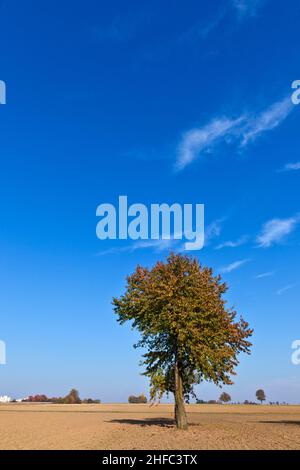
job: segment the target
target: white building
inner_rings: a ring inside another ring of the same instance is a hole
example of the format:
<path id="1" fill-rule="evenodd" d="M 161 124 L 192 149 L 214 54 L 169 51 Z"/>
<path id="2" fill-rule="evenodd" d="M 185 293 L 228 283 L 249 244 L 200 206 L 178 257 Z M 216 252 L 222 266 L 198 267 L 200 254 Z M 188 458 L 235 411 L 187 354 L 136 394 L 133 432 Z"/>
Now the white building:
<path id="1" fill-rule="evenodd" d="M 4 395 L 5 396 L 0 396 L 0 403 L 7 403 L 11 402 L 12 398 L 11 400 L 11 397 Z"/>

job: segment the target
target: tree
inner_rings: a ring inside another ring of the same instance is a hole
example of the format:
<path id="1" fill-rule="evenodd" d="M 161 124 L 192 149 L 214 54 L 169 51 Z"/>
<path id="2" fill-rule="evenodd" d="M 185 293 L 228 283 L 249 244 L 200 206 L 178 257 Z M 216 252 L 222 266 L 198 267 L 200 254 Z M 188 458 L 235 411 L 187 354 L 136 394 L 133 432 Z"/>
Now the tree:
<path id="1" fill-rule="evenodd" d="M 145 404 L 147 403 L 147 399 L 145 395 L 143 394 L 142 394 L 138 396 L 134 396 L 132 395 L 128 397 L 128 402 L 132 404 Z"/>
<path id="2" fill-rule="evenodd" d="M 67 396 L 63 399 L 63 403 L 68 404 L 79 404 L 81 403 L 81 399 L 80 399 L 78 391 L 76 389 L 72 389 Z"/>
<path id="3" fill-rule="evenodd" d="M 262 402 L 266 400 L 266 396 L 264 390 L 260 389 L 256 391 L 256 396 L 257 400 L 261 402 L 262 405 Z"/>
<path id="4" fill-rule="evenodd" d="M 249 353 L 251 343 L 246 339 L 253 334 L 247 323 L 241 318 L 239 322 L 235 322 L 236 311 L 225 308 L 226 302 L 223 297 L 228 288 L 219 275 L 214 277 L 210 268 L 202 267 L 196 258 L 171 253 L 165 262 L 159 262 L 151 269 L 138 266 L 133 274 L 127 277 L 127 284 L 125 294 L 112 300 L 120 325 L 132 320 L 132 327 L 137 329 L 141 335 L 141 340 L 134 346 L 146 348 L 147 352 L 143 355 L 145 368 L 144 374 L 150 378 L 150 400 L 160 399 L 164 393 L 173 393 L 175 398 L 175 419 L 178 429 L 187 429 L 187 420 L 184 399 L 188 400 L 191 396 L 195 396 L 193 388 L 203 380 L 211 381 L 216 384 L 232 384 L 230 376 L 234 374 L 234 369 L 238 362 L 237 356 L 241 352 Z"/>
<path id="5" fill-rule="evenodd" d="M 219 398 L 221 402 L 225 403 L 229 403 L 231 401 L 231 397 L 228 393 L 224 392 L 220 395 L 220 398 Z"/>

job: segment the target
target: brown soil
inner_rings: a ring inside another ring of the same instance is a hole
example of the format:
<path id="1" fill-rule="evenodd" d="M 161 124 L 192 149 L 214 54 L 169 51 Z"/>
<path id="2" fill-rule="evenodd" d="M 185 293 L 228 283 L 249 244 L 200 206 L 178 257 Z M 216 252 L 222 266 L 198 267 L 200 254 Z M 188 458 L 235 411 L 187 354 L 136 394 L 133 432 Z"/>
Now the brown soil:
<path id="1" fill-rule="evenodd" d="M 176 449 L 300 449 L 300 406 L 259 406 L 221 405 L 187 405 L 190 426 L 188 431 L 179 431 L 174 427 L 172 405 L 160 405 L 151 407 L 147 405 L 108 404 L 94 405 L 0 404 L 0 449 L 159 449 L 163 450 Z"/>

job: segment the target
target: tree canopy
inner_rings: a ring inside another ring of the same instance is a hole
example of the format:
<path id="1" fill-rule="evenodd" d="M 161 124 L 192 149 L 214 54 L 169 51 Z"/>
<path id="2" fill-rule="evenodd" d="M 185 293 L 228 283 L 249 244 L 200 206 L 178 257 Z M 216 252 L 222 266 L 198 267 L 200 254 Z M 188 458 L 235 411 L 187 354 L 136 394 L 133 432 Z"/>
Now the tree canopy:
<path id="1" fill-rule="evenodd" d="M 266 396 L 264 390 L 260 389 L 256 391 L 256 396 L 257 400 L 261 402 L 261 403 L 266 400 Z"/>
<path id="2" fill-rule="evenodd" d="M 228 393 L 224 392 L 220 395 L 220 401 L 224 403 L 229 403 L 231 401 L 231 397 Z"/>

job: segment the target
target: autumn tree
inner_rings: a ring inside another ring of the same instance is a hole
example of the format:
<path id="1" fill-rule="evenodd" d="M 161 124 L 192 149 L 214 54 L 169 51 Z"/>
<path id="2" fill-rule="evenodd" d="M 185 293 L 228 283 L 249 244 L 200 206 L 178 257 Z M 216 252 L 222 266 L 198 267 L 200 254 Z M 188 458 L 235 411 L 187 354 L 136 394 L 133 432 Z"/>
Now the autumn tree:
<path id="1" fill-rule="evenodd" d="M 76 389 L 72 389 L 67 396 L 63 399 L 63 403 L 68 404 L 79 404 L 81 403 L 81 399 L 80 399 L 78 391 Z"/>
<path id="2" fill-rule="evenodd" d="M 142 394 L 138 396 L 130 395 L 128 398 L 128 402 L 132 404 L 145 404 L 147 403 L 147 399 L 145 395 L 143 394 Z"/>
<path id="3" fill-rule="evenodd" d="M 113 299 L 114 310 L 121 325 L 132 320 L 132 327 L 137 329 L 141 335 L 141 340 L 134 346 L 146 348 L 144 356 L 145 375 L 150 379 L 150 392 L 151 400 L 160 399 L 164 393 L 173 393 L 175 398 L 175 416 L 176 424 L 179 429 L 187 429 L 187 420 L 184 399 L 188 400 L 190 396 L 195 396 L 193 388 L 203 380 L 211 381 L 216 384 L 232 384 L 231 377 L 238 362 L 237 356 L 241 352 L 249 353 L 251 343 L 246 339 L 251 336 L 252 331 L 243 319 L 235 323 L 236 311 L 227 307 L 223 296 L 227 290 L 226 284 L 222 282 L 220 276 L 214 276 L 211 269 L 200 265 L 196 258 L 171 253 L 166 262 L 159 262 L 151 269 L 138 266 L 133 274 L 127 277 L 127 286 L 124 295 Z"/>
<path id="4" fill-rule="evenodd" d="M 256 391 L 256 396 L 257 400 L 261 402 L 262 405 L 262 402 L 266 400 L 266 396 L 264 390 L 260 389 Z"/>
<path id="5" fill-rule="evenodd" d="M 231 397 L 228 393 L 224 392 L 220 395 L 220 398 L 219 398 L 221 402 L 225 403 L 229 403 L 231 401 Z"/>

